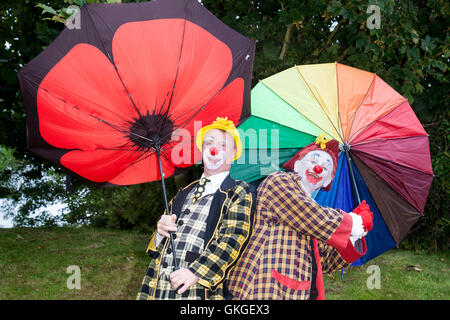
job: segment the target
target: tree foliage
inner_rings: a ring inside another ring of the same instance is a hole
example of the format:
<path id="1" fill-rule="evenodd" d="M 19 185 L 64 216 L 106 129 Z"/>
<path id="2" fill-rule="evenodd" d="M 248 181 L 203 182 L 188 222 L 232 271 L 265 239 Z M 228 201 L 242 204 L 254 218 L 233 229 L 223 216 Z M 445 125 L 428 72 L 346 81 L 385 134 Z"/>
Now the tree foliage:
<path id="1" fill-rule="evenodd" d="M 307 1 L 285 0 L 201 0 L 203 5 L 230 27 L 257 41 L 253 78 L 253 83 L 293 65 L 330 62 L 334 61 L 376 73 L 390 85 L 407 98 L 430 136 L 430 145 L 435 176 L 423 218 L 416 224 L 406 242 L 416 247 L 435 247 L 448 248 L 449 218 L 448 214 L 449 178 L 449 155 L 448 151 L 449 131 L 449 75 L 450 39 L 448 31 L 450 3 L 444 0 L 393 0 L 363 1 L 317 0 Z M 1 169 L 0 187 L 2 198 L 10 198 L 21 209 L 15 210 L 25 217 L 38 206 L 51 203 L 53 198 L 66 202 L 69 208 L 65 216 L 67 221 L 76 222 L 87 220 L 123 228 L 137 227 L 143 229 L 151 228 L 163 209 L 158 183 L 152 183 L 122 188 L 96 189 L 74 179 L 72 196 L 67 198 L 64 188 L 64 172 L 33 155 L 26 149 L 24 108 L 17 80 L 17 71 L 49 44 L 64 27 L 62 23 L 68 16 L 67 7 L 74 4 L 81 5 L 80 0 L 17 1 L 7 0 L 1 3 L 0 50 L 0 120 L 1 124 L 0 145 L 14 151 L 14 156 L 21 165 L 13 169 Z M 30 187 L 19 189 L 10 183 L 14 172 L 23 176 Z M 374 12 L 371 5 L 379 9 L 379 29 L 370 25 Z M 171 178 L 167 184 L 172 193 L 181 185 Z M 17 194 L 22 192 L 34 205 L 21 203 Z M 184 177 L 185 182 L 199 174 L 199 167 Z"/>

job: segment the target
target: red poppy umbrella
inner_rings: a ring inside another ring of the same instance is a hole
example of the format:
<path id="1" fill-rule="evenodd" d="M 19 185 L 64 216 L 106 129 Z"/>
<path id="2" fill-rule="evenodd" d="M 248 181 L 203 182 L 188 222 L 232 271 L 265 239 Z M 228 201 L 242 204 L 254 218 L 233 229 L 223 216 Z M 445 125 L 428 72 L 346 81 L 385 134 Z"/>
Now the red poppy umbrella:
<path id="1" fill-rule="evenodd" d="M 177 168 L 186 167 L 200 161 L 201 155 L 193 142 L 195 131 L 205 124 L 210 123 L 218 116 L 224 116 L 236 123 L 242 122 L 249 114 L 249 98 L 255 43 L 225 25 L 196 0 L 171 0 L 124 4 L 86 4 L 79 9 L 80 28 L 66 29 L 40 54 L 20 70 L 19 77 L 27 114 L 27 140 L 29 149 L 42 157 L 69 170 L 84 179 L 99 185 L 131 185 L 161 179 L 165 190 L 163 177 L 171 176 Z"/>

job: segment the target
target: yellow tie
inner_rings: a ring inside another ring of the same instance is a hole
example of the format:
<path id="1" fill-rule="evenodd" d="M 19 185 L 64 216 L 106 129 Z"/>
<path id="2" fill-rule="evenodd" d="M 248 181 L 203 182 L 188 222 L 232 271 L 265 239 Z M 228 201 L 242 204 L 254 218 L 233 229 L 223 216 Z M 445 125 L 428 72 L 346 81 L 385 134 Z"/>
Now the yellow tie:
<path id="1" fill-rule="evenodd" d="M 210 180 L 204 177 L 200 180 L 200 181 L 195 192 L 194 191 L 193 202 L 194 202 L 198 200 L 202 195 L 205 189 L 205 184 L 210 181 Z"/>

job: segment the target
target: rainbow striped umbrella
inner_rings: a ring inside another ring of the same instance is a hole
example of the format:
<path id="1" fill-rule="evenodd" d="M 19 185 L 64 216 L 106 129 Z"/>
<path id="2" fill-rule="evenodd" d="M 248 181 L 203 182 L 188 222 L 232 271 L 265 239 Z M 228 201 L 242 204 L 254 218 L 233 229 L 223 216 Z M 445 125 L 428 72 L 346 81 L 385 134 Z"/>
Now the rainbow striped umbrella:
<path id="1" fill-rule="evenodd" d="M 375 74 L 337 63 L 295 66 L 260 81 L 251 91 L 251 116 L 239 127 L 244 147 L 243 155 L 231 168 L 231 177 L 256 183 L 269 174 L 282 169 L 282 165 L 303 147 L 312 142 L 321 132 L 340 142 L 339 166 L 330 192 L 320 191 L 314 195 L 317 202 L 323 205 L 350 211 L 362 200 L 366 200 L 374 213 L 374 226 L 367 236 L 368 253 L 362 259 L 363 263 L 399 244 L 423 212 L 433 176 L 427 135 L 407 100 Z"/>

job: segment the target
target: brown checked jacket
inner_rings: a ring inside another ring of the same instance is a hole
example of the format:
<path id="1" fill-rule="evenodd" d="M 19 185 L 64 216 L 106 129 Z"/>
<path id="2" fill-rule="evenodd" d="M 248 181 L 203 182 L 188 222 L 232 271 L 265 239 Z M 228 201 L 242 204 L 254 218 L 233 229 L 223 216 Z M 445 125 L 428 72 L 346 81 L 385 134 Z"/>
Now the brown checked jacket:
<path id="1" fill-rule="evenodd" d="M 257 198 L 255 223 L 250 241 L 236 265 L 230 273 L 227 285 L 229 290 L 235 299 L 324 299 L 324 294 L 322 274 L 343 268 L 361 257 L 366 251 L 364 238 L 360 243 L 362 247 L 361 251 L 356 250 L 349 238 L 352 230 L 352 217 L 343 211 L 320 206 L 303 191 L 300 184 L 300 177 L 292 172 L 278 172 L 271 175 L 262 182 L 257 191 Z"/>

